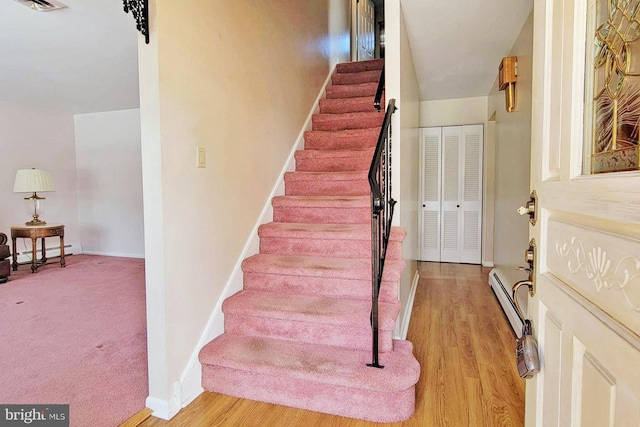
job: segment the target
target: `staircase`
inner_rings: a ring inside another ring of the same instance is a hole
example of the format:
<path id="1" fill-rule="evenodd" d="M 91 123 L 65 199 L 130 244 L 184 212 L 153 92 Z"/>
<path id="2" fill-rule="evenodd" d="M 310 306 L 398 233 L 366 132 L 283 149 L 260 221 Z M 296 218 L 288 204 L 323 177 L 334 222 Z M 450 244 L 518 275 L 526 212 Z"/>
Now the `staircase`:
<path id="1" fill-rule="evenodd" d="M 296 171 L 285 174 L 285 195 L 272 199 L 274 222 L 259 227 L 260 253 L 243 261 L 244 289 L 224 301 L 225 333 L 202 348 L 199 357 L 202 367 L 202 382 L 205 390 L 239 397 L 376 422 L 395 422 L 411 418 L 415 405 L 415 386 L 421 369 L 413 355 L 411 342 L 391 339 L 399 310 L 398 283 L 405 265 L 402 256 L 403 229 L 394 228 L 391 233 L 379 301 L 379 344 L 381 369 L 366 367 L 371 360 L 371 224 L 370 191 L 367 175 L 384 115 L 374 109 L 373 104 L 383 60 L 361 62 L 339 64 L 320 106 L 320 113 L 313 116 L 313 130 L 305 133 L 305 149 L 296 153 Z"/>

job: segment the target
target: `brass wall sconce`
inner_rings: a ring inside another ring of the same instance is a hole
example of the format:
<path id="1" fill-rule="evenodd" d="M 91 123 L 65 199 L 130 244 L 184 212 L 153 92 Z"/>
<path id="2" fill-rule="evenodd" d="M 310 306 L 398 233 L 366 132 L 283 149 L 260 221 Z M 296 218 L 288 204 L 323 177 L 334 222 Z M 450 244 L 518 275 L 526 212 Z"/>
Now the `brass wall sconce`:
<path id="1" fill-rule="evenodd" d="M 515 99 L 515 85 L 517 81 L 517 57 L 507 57 L 503 58 L 499 67 L 499 91 L 505 90 L 506 111 L 511 112 L 515 111 L 516 102 Z"/>

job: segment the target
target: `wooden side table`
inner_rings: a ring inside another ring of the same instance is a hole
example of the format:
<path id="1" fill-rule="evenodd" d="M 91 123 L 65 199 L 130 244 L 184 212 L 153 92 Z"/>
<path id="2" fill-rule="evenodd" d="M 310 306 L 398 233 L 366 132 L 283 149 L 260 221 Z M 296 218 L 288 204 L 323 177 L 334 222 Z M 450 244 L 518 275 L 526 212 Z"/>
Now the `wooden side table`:
<path id="1" fill-rule="evenodd" d="M 46 253 L 45 238 L 58 236 L 60 239 L 60 263 L 61 267 L 65 267 L 64 243 L 64 225 L 57 224 L 55 225 L 31 226 L 17 226 L 11 227 L 11 234 L 13 249 L 13 260 L 12 267 L 15 272 L 18 267 L 16 238 L 30 238 L 32 241 L 32 256 L 31 269 L 32 273 L 36 273 L 38 267 L 45 264 L 47 260 Z M 37 239 L 42 238 L 41 246 L 42 250 L 42 256 L 40 261 L 37 260 Z"/>

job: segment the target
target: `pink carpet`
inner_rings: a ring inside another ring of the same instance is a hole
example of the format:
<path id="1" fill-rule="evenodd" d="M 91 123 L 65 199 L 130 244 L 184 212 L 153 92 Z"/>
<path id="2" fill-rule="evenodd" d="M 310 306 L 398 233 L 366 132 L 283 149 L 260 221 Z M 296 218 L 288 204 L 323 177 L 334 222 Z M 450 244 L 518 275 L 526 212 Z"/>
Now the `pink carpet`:
<path id="1" fill-rule="evenodd" d="M 394 422 L 411 418 L 415 407 L 415 386 L 421 369 L 413 355 L 411 342 L 393 340 L 393 333 L 399 310 L 398 283 L 405 265 L 402 255 L 402 243 L 407 233 L 401 228 L 392 228 L 379 304 L 379 338 L 381 369 L 366 367 L 371 360 L 371 225 L 370 190 L 367 175 L 384 115 L 372 107 L 383 61 L 377 60 L 339 65 L 317 113 L 312 117 L 312 130 L 305 133 L 305 149 L 296 153 L 296 170 L 285 174 L 285 195 L 272 199 L 274 222 L 259 227 L 260 253 L 243 261 L 244 290 L 224 300 L 225 332 L 203 348 L 199 357 L 203 367 L 203 387 L 208 390 L 245 398 L 377 422 Z"/>
<path id="2" fill-rule="evenodd" d="M 41 267 L 38 273 L 32 275 L 28 266 L 21 266 L 0 289 L 0 371 L 1 375 L 0 402 L 8 404 L 70 404 L 71 426 L 116 426 L 143 408 L 148 394 L 144 266 L 144 260 L 84 255 L 74 255 L 66 258 L 67 267 L 62 269 L 57 263 Z"/>

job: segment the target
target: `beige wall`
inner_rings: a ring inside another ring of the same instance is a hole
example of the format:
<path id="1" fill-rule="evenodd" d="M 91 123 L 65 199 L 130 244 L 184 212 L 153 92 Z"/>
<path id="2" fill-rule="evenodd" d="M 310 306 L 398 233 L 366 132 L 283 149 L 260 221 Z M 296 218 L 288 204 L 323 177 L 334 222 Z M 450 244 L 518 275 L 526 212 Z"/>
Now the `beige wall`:
<path id="1" fill-rule="evenodd" d="M 506 266 L 510 268 L 524 263 L 523 254 L 528 245 L 528 217 L 520 217 L 515 210 L 528 200 L 531 129 L 531 94 L 532 66 L 533 14 L 531 14 L 525 24 L 509 55 L 518 57 L 518 81 L 516 87 L 516 112 L 506 113 L 504 93 L 497 90 L 497 79 L 489 96 L 488 111 L 490 117 L 495 111 L 495 212 L 494 253 L 496 266 Z"/>
<path id="2" fill-rule="evenodd" d="M 74 139 L 74 126 L 73 115 L 69 113 L 14 104 L 0 101 L 0 196 L 3 200 L 0 204 L 0 231 L 10 236 L 10 226 L 23 224 L 30 219 L 24 199 L 30 194 L 12 193 L 16 171 L 23 168 L 39 168 L 50 172 L 56 188 L 55 192 L 38 194 L 45 197 L 42 219 L 50 224 L 61 223 L 65 225 L 65 244 L 79 243 L 76 183 L 76 161 Z M 27 249 L 20 238 L 18 251 Z"/>
<path id="3" fill-rule="evenodd" d="M 151 10 L 155 15 L 151 46 L 140 44 L 141 100 L 147 265 L 150 401 L 167 404 L 170 417 L 178 398 L 173 391 L 217 303 L 256 221 L 316 98 L 333 64 L 348 57 L 348 1 L 283 0 L 270 2 L 238 2 L 197 0 L 189 2 L 152 2 Z M 196 169 L 196 149 L 199 145 L 206 148 L 207 168 Z"/>
<path id="4" fill-rule="evenodd" d="M 386 69 L 386 99 L 396 98 L 398 110 L 394 115 L 393 127 L 392 174 L 393 196 L 398 202 L 393 223 L 406 229 L 407 236 L 403 245 L 403 255 L 407 263 L 400 284 L 401 311 L 399 321 L 400 326 L 404 323 L 412 283 L 417 270 L 418 248 L 418 227 L 419 123 L 420 113 L 419 88 L 401 6 L 399 2 L 385 1 Z"/>

